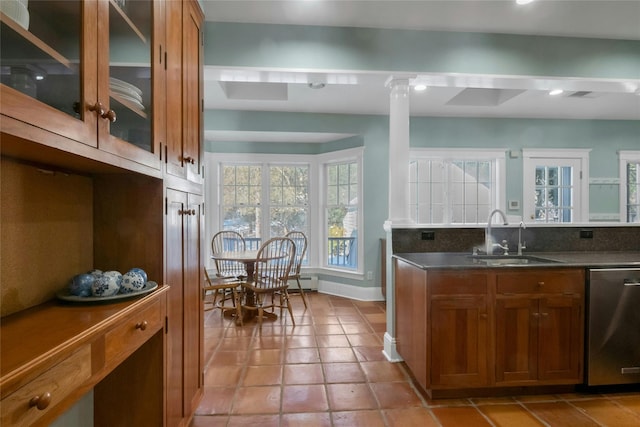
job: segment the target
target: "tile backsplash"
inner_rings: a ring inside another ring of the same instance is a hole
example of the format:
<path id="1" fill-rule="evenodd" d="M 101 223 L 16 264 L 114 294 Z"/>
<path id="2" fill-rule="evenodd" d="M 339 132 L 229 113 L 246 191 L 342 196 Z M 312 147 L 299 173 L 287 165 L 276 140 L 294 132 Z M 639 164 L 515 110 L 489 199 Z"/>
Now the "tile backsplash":
<path id="1" fill-rule="evenodd" d="M 570 251 L 586 252 L 597 251 L 625 251 L 640 251 L 640 226 L 594 226 L 580 227 L 544 227 L 538 226 L 522 229 L 522 239 L 526 245 L 525 252 L 547 252 Z M 467 252 L 471 254 L 474 247 L 484 247 L 485 227 L 480 228 L 394 228 L 392 232 L 393 253 L 428 252 Z M 517 253 L 519 227 L 507 227 L 495 225 L 491 233 L 495 242 L 507 241 L 511 253 Z"/>

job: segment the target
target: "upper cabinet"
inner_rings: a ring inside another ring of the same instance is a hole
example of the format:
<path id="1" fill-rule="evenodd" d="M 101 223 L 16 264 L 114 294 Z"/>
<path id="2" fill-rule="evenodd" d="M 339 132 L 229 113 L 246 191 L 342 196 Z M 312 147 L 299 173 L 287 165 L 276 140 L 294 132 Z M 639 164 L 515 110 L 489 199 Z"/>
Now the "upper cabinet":
<path id="1" fill-rule="evenodd" d="M 203 94 L 202 81 L 203 47 L 202 23 L 204 19 L 201 9 L 195 2 L 170 2 L 166 4 L 168 22 L 166 35 L 168 49 L 166 89 L 167 93 L 166 156 L 165 155 L 166 171 L 169 175 L 187 179 L 197 183 L 202 183 L 202 170 Z"/>
<path id="2" fill-rule="evenodd" d="M 45 131 L 159 170 L 161 161 L 160 142 L 164 136 L 160 123 L 164 114 L 164 3 L 150 0 L 62 0 L 28 1 L 12 0 L 3 5 L 1 19 L 1 78 L 2 115 L 12 119 L 2 126 L 3 132 L 28 140 L 36 139 L 35 134 Z M 87 150 L 77 149 L 86 156 Z"/>

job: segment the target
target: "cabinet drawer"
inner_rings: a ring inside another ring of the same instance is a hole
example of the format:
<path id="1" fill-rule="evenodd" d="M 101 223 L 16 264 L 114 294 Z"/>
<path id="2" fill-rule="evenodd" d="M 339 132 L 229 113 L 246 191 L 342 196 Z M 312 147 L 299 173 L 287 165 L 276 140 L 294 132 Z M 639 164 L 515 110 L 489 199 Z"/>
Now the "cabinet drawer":
<path id="1" fill-rule="evenodd" d="M 33 425 L 44 415 L 62 401 L 85 381 L 91 377 L 91 345 L 86 345 L 61 362 L 34 379 L 1 401 L 1 420 L 0 425 L 6 426 L 27 425 Z"/>
<path id="2" fill-rule="evenodd" d="M 130 315 L 114 329 L 106 334 L 105 339 L 105 359 L 108 364 L 114 363 L 118 363 L 131 354 L 158 331 L 162 326 L 162 314 L 160 300 L 156 297 L 152 303 L 142 310 Z"/>
<path id="3" fill-rule="evenodd" d="M 457 295 L 461 294 L 484 295 L 487 293 L 487 277 L 486 272 L 471 272 L 467 270 L 459 272 L 427 272 L 427 284 L 430 290 L 431 295 Z"/>
<path id="4" fill-rule="evenodd" d="M 582 293 L 584 288 L 584 273 L 580 270 L 546 270 L 542 271 L 528 271 L 508 273 L 498 273 L 496 279 L 496 293 L 501 294 L 550 293 Z"/>

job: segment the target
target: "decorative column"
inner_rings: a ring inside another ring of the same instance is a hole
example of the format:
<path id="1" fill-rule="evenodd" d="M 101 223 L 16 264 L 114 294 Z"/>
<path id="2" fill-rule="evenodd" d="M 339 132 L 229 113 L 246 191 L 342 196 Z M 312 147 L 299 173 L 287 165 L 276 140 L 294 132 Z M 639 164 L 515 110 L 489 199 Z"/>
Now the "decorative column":
<path id="1" fill-rule="evenodd" d="M 409 77 L 397 78 L 391 77 L 387 82 L 387 86 L 391 88 L 390 99 L 389 177 L 389 218 L 384 225 L 387 245 L 386 256 L 386 321 L 387 329 L 384 336 L 384 348 L 383 353 L 388 360 L 395 362 L 404 360 L 397 352 L 396 345 L 395 305 L 394 276 L 392 260 L 392 230 L 394 226 L 414 223 L 409 216 L 409 202 L 410 198 L 409 185 L 410 97 Z"/>
<path id="2" fill-rule="evenodd" d="M 391 89 L 390 96 L 390 117 L 389 160 L 389 220 L 395 225 L 413 223 L 409 214 L 409 151 L 410 129 L 410 107 L 409 78 L 392 78 L 386 83 Z"/>

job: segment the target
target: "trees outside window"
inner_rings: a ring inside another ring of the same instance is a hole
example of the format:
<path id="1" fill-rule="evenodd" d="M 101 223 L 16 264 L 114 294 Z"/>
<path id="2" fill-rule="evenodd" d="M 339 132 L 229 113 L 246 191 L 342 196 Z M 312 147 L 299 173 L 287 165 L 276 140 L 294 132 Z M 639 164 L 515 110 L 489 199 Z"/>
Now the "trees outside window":
<path id="1" fill-rule="evenodd" d="M 640 151 L 619 151 L 620 167 L 620 221 L 630 223 L 640 223 Z"/>
<path id="2" fill-rule="evenodd" d="M 573 150 L 567 149 L 523 149 L 523 211 L 525 220 L 540 223 L 570 223 L 583 221 L 588 219 L 588 172 L 589 150 L 577 149 Z"/>

